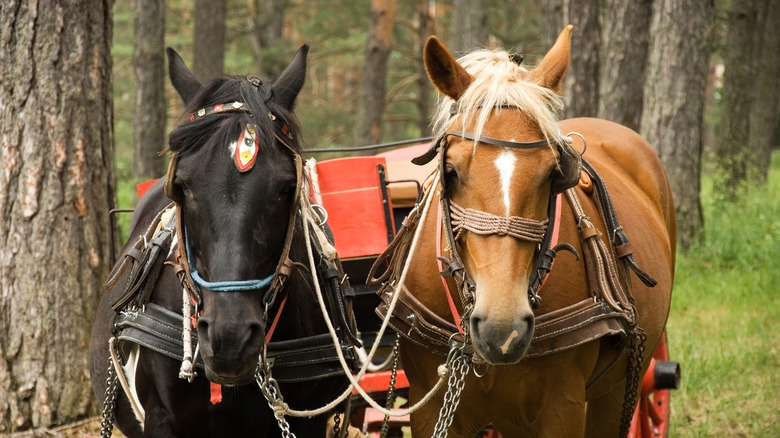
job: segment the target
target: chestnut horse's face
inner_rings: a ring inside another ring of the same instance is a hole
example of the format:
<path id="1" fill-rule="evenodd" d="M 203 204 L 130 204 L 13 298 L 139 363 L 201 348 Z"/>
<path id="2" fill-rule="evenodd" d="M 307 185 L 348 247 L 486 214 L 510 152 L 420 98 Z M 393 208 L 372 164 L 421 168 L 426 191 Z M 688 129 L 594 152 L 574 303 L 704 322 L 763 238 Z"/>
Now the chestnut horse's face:
<path id="1" fill-rule="evenodd" d="M 176 53 L 169 49 L 169 67 L 172 83 L 187 104 L 191 116 L 170 134 L 170 149 L 176 157 L 169 170 L 166 193 L 180 208 L 183 241 L 178 245 L 185 248 L 192 281 L 196 285 L 201 302 L 197 320 L 198 346 L 209 381 L 227 385 L 237 385 L 252 381 L 265 341 L 266 314 L 274 292 L 271 287 L 280 260 L 284 255 L 299 182 L 297 129 L 292 112 L 293 103 L 303 84 L 307 48 L 304 46 L 276 83 L 271 86 L 243 78 L 221 78 L 202 86 Z"/>
<path id="2" fill-rule="evenodd" d="M 451 99 L 441 105 L 437 122 L 440 134 L 448 132 L 444 171 L 444 185 L 452 203 L 497 219 L 522 218 L 539 223 L 547 220 L 551 192 L 559 192 L 574 185 L 579 177 L 579 159 L 562 138 L 557 126 L 557 115 L 550 116 L 559 98 L 557 91 L 568 61 L 568 30 L 563 33 L 555 47 L 536 70 L 526 71 L 513 61 L 513 57 L 486 52 L 490 62 L 459 63 L 435 38 L 430 39 L 425 49 L 425 63 L 430 78 L 439 91 Z M 473 311 L 470 316 L 470 334 L 476 353 L 491 364 L 510 364 L 519 361 L 528 349 L 533 334 L 534 316 L 529 299 L 529 283 L 539 251 L 539 241 L 511 236 L 504 233 L 483 234 L 465 230 L 456 237 L 456 248 L 476 286 Z M 552 140 L 538 147 L 511 147 L 463 138 L 462 132 L 515 143 L 529 143 Z M 527 102 L 526 95 L 536 95 L 538 102 Z M 519 91 L 514 89 L 519 83 L 525 88 Z"/>
<path id="3" fill-rule="evenodd" d="M 535 266 L 539 243 L 499 233 L 486 235 L 465 231 L 457 240 L 457 248 L 468 272 L 476 284 L 473 310 L 470 317 L 470 333 L 476 352 L 489 363 L 496 364 L 514 363 L 520 360 L 530 344 L 534 326 L 534 317 L 528 295 L 530 277 Z M 542 222 L 546 220 L 551 187 L 551 175 L 556 171 L 557 155 L 549 146 L 530 149 L 513 149 L 484 144 L 474 145 L 473 141 L 451 135 L 446 155 L 445 178 L 452 202 L 460 206 L 501 218 L 520 217 Z M 526 125 L 519 111 L 503 108 L 490 118 L 482 131 L 485 136 L 519 142 L 539 141 L 539 134 L 534 129 L 525 131 L 516 128 Z"/>

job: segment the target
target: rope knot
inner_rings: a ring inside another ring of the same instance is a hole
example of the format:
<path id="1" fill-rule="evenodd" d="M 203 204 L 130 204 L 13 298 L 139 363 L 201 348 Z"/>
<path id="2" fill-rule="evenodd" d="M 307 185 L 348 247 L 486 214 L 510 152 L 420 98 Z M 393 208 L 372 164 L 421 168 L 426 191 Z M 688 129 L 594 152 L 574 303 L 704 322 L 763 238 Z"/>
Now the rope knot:
<path id="1" fill-rule="evenodd" d="M 507 217 L 500 217 L 496 216 L 494 220 L 494 224 L 495 233 L 500 236 L 505 236 L 509 234 L 511 223 L 511 218 Z"/>
<path id="2" fill-rule="evenodd" d="M 274 404 L 273 408 L 274 416 L 277 418 L 282 418 L 289 413 L 289 405 L 281 400 L 277 400 Z"/>

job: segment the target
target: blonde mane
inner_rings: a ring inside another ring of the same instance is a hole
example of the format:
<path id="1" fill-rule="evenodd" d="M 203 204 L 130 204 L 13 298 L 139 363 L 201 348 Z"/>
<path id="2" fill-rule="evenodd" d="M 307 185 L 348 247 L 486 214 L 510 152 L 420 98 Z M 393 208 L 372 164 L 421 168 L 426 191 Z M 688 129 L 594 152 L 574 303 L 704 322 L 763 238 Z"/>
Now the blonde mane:
<path id="1" fill-rule="evenodd" d="M 479 136 L 492 112 L 495 108 L 512 107 L 520 109 L 537 125 L 545 139 L 552 139 L 559 143 L 564 140 L 557 124 L 564 106 L 563 98 L 554 91 L 528 80 L 529 71 L 512 61 L 508 52 L 503 50 L 478 50 L 462 56 L 458 61 L 475 79 L 457 102 L 459 114 L 462 118 L 464 127 L 469 121 L 476 120 L 475 134 Z M 442 135 L 452 122 L 451 108 L 455 101 L 447 96 L 440 97 L 433 119 L 434 136 Z"/>

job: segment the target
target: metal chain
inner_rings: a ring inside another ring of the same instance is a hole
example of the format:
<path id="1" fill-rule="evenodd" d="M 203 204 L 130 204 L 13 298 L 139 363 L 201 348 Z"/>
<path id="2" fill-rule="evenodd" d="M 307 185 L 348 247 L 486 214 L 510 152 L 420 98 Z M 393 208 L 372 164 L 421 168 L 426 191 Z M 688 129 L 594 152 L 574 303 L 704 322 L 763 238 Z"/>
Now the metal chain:
<path id="1" fill-rule="evenodd" d="M 339 438 L 341 437 L 341 431 L 340 427 L 341 419 L 341 413 L 336 413 L 334 416 L 333 436 Z"/>
<path id="2" fill-rule="evenodd" d="M 399 351 L 399 342 L 400 336 L 397 334 L 392 352 L 393 360 L 387 398 L 385 407 L 388 410 L 392 409 L 396 399 L 395 388 L 397 375 Z M 380 438 L 386 438 L 389 431 L 389 421 L 390 417 L 389 415 L 385 415 L 380 431 Z"/>
<path id="3" fill-rule="evenodd" d="M 285 405 L 279 389 L 277 381 L 270 375 L 270 370 L 264 370 L 262 366 L 258 366 L 255 377 L 258 385 L 275 417 L 282 432 L 282 438 L 295 438 L 295 436 L 290 430 L 290 426 L 284 416 Z"/>
<path id="4" fill-rule="evenodd" d="M 110 438 L 112 434 L 114 423 L 114 415 L 117 391 L 117 376 L 115 372 L 112 358 L 109 354 L 108 363 L 105 396 L 103 404 L 103 408 L 101 424 L 101 438 Z"/>
<path id="5" fill-rule="evenodd" d="M 627 437 L 632 421 L 639 388 L 642 375 L 642 366 L 644 358 L 644 353 L 646 348 L 645 343 L 647 337 L 645 331 L 638 327 L 629 336 L 629 345 L 630 351 L 627 360 L 628 364 L 627 366 L 626 387 L 621 416 L 620 433 L 619 437 Z"/>
<path id="6" fill-rule="evenodd" d="M 459 405 L 461 392 L 465 384 L 465 377 L 468 373 L 470 369 L 470 357 L 464 351 L 465 344 L 454 345 L 450 352 L 446 365 L 449 373 L 448 382 L 448 388 L 445 394 L 442 406 L 439 413 L 439 417 L 433 433 L 432 438 L 446 438 L 448 430 L 452 423 L 455 411 Z"/>

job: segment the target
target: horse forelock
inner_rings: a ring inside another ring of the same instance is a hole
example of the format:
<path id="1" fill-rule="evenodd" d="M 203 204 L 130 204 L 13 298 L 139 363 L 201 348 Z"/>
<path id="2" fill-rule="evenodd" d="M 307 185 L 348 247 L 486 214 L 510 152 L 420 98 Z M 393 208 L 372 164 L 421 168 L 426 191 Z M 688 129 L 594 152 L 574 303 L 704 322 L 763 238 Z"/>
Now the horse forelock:
<path id="1" fill-rule="evenodd" d="M 226 76 L 211 80 L 187 106 L 186 113 L 193 113 L 201 109 L 236 102 L 242 102 L 248 112 L 221 112 L 198 118 L 194 121 L 184 120 L 169 136 L 169 150 L 184 155 L 200 153 L 204 146 L 214 143 L 224 145 L 234 142 L 247 124 L 257 126 L 259 143 L 262 145 L 260 153 L 272 151 L 284 151 L 284 147 L 278 144 L 274 137 L 275 132 L 295 153 L 300 153 L 300 125 L 294 113 L 275 102 L 272 90 L 269 85 L 256 86 L 243 77 L 230 77 Z M 286 125 L 289 135 L 281 133 L 282 125 Z"/>
<path id="2" fill-rule="evenodd" d="M 562 97 L 553 90 L 542 86 L 530 80 L 529 71 L 511 60 L 511 53 L 503 50 L 476 50 L 458 59 L 459 63 L 473 76 L 474 80 L 457 101 L 458 113 L 462 127 L 471 126 L 476 136 L 480 135 L 495 108 L 513 107 L 522 111 L 531 122 L 535 123 L 545 139 L 553 139 L 557 142 L 563 141 L 558 125 L 564 104 Z M 453 123 L 451 108 L 456 102 L 448 97 L 441 97 L 434 113 L 433 128 L 435 135 L 439 136 L 448 130 Z"/>

